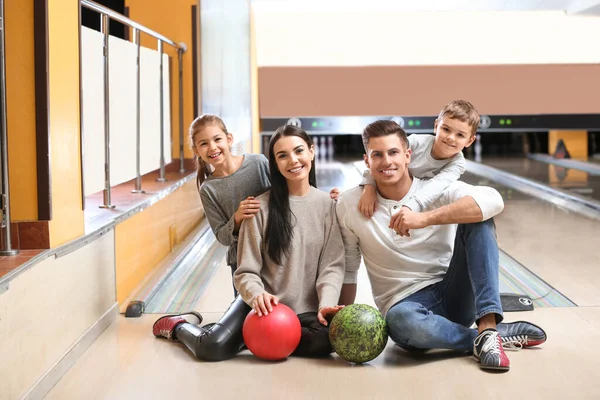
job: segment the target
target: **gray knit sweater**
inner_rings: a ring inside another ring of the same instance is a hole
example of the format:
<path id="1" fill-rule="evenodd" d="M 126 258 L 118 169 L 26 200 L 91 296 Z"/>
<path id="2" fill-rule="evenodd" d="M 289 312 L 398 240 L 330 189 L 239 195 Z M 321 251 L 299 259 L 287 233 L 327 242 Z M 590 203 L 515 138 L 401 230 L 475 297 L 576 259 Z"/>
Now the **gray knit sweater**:
<path id="1" fill-rule="evenodd" d="M 270 178 L 268 161 L 263 154 L 245 154 L 243 162 L 239 169 L 229 176 L 219 177 L 209 176 L 202 184 L 200 190 L 201 201 L 208 221 L 218 241 L 222 244 L 229 247 L 227 257 L 227 261 L 229 265 L 235 264 L 237 259 L 237 239 L 238 235 L 233 233 L 235 224 L 233 216 L 239 206 L 240 202 L 250 196 L 258 196 L 270 188 Z"/>

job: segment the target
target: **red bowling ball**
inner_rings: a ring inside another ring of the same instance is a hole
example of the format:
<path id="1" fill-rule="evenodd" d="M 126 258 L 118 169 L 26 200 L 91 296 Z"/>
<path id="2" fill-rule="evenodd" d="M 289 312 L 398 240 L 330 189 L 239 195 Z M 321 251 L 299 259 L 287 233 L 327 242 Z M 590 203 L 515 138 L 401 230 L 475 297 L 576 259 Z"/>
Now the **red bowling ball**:
<path id="1" fill-rule="evenodd" d="M 243 335 L 244 341 L 249 350 L 256 356 L 262 359 L 272 361 L 284 359 L 293 353 L 300 341 L 301 335 L 301 327 L 300 322 L 295 312 L 286 305 L 279 303 L 277 306 L 273 305 L 273 311 L 267 315 L 259 317 L 253 309 L 245 319 L 243 327 Z"/>

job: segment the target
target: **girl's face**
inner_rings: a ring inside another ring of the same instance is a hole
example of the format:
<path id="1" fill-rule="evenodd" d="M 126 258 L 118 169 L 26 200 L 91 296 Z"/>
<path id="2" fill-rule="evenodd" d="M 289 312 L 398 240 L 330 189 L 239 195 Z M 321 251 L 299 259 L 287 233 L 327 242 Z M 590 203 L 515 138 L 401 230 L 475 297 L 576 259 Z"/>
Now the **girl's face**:
<path id="1" fill-rule="evenodd" d="M 308 181 L 311 168 L 311 163 L 314 158 L 314 146 L 309 146 L 301 137 L 295 136 L 286 136 L 280 138 L 274 145 L 273 150 L 277 167 L 288 183 L 301 181 L 306 179 Z"/>
<path id="2" fill-rule="evenodd" d="M 194 136 L 194 153 L 202 159 L 206 163 L 211 165 L 217 169 L 230 159 L 231 155 L 230 148 L 233 141 L 232 135 L 224 133 L 218 125 L 211 125 L 203 128 Z"/>

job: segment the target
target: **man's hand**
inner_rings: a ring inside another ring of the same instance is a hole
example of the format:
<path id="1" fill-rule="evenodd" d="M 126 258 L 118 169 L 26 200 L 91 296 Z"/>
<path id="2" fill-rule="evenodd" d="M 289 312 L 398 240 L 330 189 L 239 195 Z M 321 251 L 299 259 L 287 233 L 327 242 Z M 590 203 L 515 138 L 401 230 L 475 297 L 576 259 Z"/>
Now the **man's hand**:
<path id="1" fill-rule="evenodd" d="M 345 306 L 342 305 L 336 305 L 338 306 L 326 307 L 322 307 L 319 311 L 317 315 L 317 317 L 319 321 L 322 325 L 327 326 L 328 324 L 326 317 L 327 318 L 334 316 L 334 315 Z"/>
<path id="2" fill-rule="evenodd" d="M 389 227 L 393 229 L 398 234 L 401 236 L 405 236 L 410 237 L 409 230 L 412 229 L 418 229 L 426 227 L 429 225 L 427 221 L 426 215 L 423 213 L 417 213 L 413 211 L 407 207 L 403 206 L 400 211 L 392 216 L 391 221 Z"/>

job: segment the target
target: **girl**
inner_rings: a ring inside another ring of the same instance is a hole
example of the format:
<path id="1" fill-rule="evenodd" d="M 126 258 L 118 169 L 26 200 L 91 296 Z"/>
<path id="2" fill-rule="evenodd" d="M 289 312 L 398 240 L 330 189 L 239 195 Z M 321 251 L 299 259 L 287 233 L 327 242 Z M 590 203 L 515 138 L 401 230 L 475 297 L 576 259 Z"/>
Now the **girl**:
<path id="1" fill-rule="evenodd" d="M 220 243 L 228 247 L 227 262 L 231 268 L 232 276 L 236 268 L 237 258 L 237 238 L 241 224 L 244 219 L 252 218 L 259 210 L 259 202 L 254 198 L 265 192 L 270 186 L 269 169 L 268 162 L 265 156 L 261 154 L 247 154 L 243 156 L 234 156 L 231 152 L 233 138 L 220 118 L 213 115 L 204 115 L 193 121 L 189 130 L 189 138 L 196 157 L 197 169 L 197 185 L 199 190 L 204 211 L 213 232 Z M 234 286 L 234 297 L 238 295 Z"/>
<path id="2" fill-rule="evenodd" d="M 327 194 L 314 188 L 314 145 L 309 136 L 302 130 L 294 126 L 285 126 L 278 129 L 271 139 L 269 149 L 269 168 L 273 183 L 272 190 L 258 197 L 259 211 L 250 219 L 243 223 L 240 232 L 238 259 L 239 266 L 234 275 L 235 284 L 241 294 L 231 305 L 219 322 L 207 329 L 186 322 L 183 316 L 166 316 L 157 321 L 153 329 L 155 336 L 183 342 L 198 358 L 208 361 L 217 361 L 233 357 L 243 346 L 242 329 L 244 320 L 251 307 L 261 316 L 269 314 L 280 301 L 290 307 L 298 314 L 302 327 L 302 335 L 300 343 L 294 354 L 302 356 L 325 356 L 331 353 L 326 318 L 336 313 L 342 307 L 337 305 L 344 274 L 344 248 L 336 216 L 334 203 Z"/>

